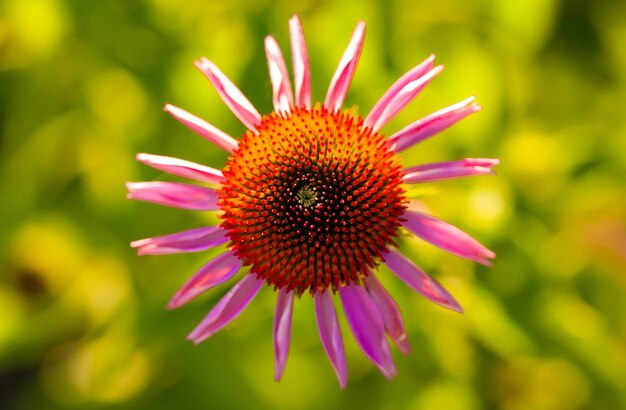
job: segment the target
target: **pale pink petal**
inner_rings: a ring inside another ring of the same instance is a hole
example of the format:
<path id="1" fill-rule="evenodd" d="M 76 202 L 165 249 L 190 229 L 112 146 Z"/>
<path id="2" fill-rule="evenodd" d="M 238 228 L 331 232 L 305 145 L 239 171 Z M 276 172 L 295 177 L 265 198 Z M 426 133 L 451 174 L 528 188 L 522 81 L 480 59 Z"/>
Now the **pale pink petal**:
<path id="1" fill-rule="evenodd" d="M 238 271 L 241 267 L 241 260 L 230 250 L 219 255 L 207 263 L 178 290 L 167 306 L 168 310 L 180 307 L 196 297 L 210 289 L 231 279 Z"/>
<path id="2" fill-rule="evenodd" d="M 215 127 L 203 120 L 180 108 L 167 103 L 163 109 L 184 125 L 212 143 L 230 153 L 232 153 L 238 148 L 238 142 L 234 138 Z"/>
<path id="3" fill-rule="evenodd" d="M 384 261 L 391 270 L 395 274 L 408 285 L 421 294 L 432 301 L 442 306 L 461 313 L 464 311 L 458 303 L 436 280 L 432 278 L 420 269 L 410 260 L 396 250 L 388 248 L 388 252 L 384 254 Z"/>
<path id="4" fill-rule="evenodd" d="M 144 201 L 173 207 L 196 210 L 215 210 L 219 209 L 217 203 L 218 197 L 216 191 L 212 189 L 188 184 L 168 182 L 153 181 L 155 182 L 128 182 L 126 185 L 128 192 L 127 198 L 131 199 Z"/>
<path id="5" fill-rule="evenodd" d="M 293 98 L 289 76 L 282 53 L 275 39 L 269 35 L 265 39 L 265 48 L 268 64 L 269 73 L 272 84 L 274 111 L 285 116 L 290 114 L 290 108 L 293 103 Z"/>
<path id="6" fill-rule="evenodd" d="M 171 174 L 204 182 L 216 184 L 220 184 L 224 178 L 221 171 L 202 165 L 192 162 L 176 158 L 142 153 L 136 155 L 137 160 L 149 166 Z"/>
<path id="7" fill-rule="evenodd" d="M 402 224 L 410 231 L 421 238 L 444 250 L 461 257 L 489 266 L 491 265 L 489 259 L 495 258 L 495 254 L 470 236 L 456 227 L 432 216 L 417 212 L 407 210 L 404 214 L 405 221 Z"/>
<path id="8" fill-rule="evenodd" d="M 417 183 L 437 181 L 442 180 L 461 177 L 481 175 L 495 175 L 495 171 L 490 168 L 500 163 L 498 159 L 475 158 L 468 158 L 462 160 L 433 163 L 405 168 L 404 171 L 403 182 L 408 183 Z"/>
<path id="9" fill-rule="evenodd" d="M 238 88 L 211 62 L 205 57 L 193 64 L 207 77 L 226 104 L 231 110 L 242 122 L 249 129 L 256 132 L 257 128 L 261 121 L 261 116 L 256 109 Z"/>
<path id="10" fill-rule="evenodd" d="M 296 15 L 291 18 L 289 23 L 290 31 L 292 54 L 294 76 L 295 96 L 295 107 L 306 108 L 311 107 L 311 88 L 310 69 L 307 48 L 302 26 L 299 17 Z"/>
<path id="11" fill-rule="evenodd" d="M 429 82 L 433 79 L 443 70 L 443 66 L 437 66 L 421 77 L 409 83 L 395 95 L 391 96 L 389 100 L 384 102 L 386 104 L 382 113 L 375 123 L 372 125 L 374 131 L 378 131 L 399 112 L 423 90 Z"/>
<path id="12" fill-rule="evenodd" d="M 403 354 L 407 355 L 411 351 L 402 316 L 397 304 L 392 297 L 378 280 L 374 274 L 370 271 L 363 279 L 372 301 L 374 302 L 383 320 L 386 331 L 392 340 Z"/>
<path id="13" fill-rule="evenodd" d="M 399 152 L 408 148 L 440 132 L 456 123 L 467 116 L 480 110 L 481 108 L 474 100 L 473 96 L 458 103 L 431 114 L 413 123 L 392 135 L 387 141 L 390 148 L 395 152 Z"/>
<path id="14" fill-rule="evenodd" d="M 283 374 L 289 353 L 291 332 L 291 326 L 293 310 L 293 292 L 281 289 L 278 294 L 275 314 L 273 326 L 274 354 L 275 362 L 275 381 L 280 381 Z"/>
<path id="15" fill-rule="evenodd" d="M 412 69 L 395 82 L 375 105 L 364 121 L 364 127 L 370 127 L 375 133 L 379 130 L 421 92 L 424 88 L 436 75 L 440 73 L 443 67 L 439 66 L 433 69 L 434 55 L 431 55 L 428 59 Z"/>
<path id="16" fill-rule="evenodd" d="M 203 320 L 186 338 L 197 344 L 208 338 L 220 330 L 234 319 L 243 311 L 256 295 L 263 285 L 264 281 L 259 279 L 253 274 L 247 274 L 244 278 L 233 287 L 229 291 L 215 306 Z"/>
<path id="17" fill-rule="evenodd" d="M 350 42 L 342 57 L 329 86 L 324 106 L 329 111 L 334 112 L 340 109 L 342 105 L 346 95 L 355 72 L 356 68 L 361 52 L 364 40 L 366 22 L 359 22 L 354 31 Z"/>
<path id="18" fill-rule="evenodd" d="M 390 379 L 397 375 L 393 360 L 385 334 L 384 322 L 376 306 L 367 293 L 360 285 L 351 284 L 347 286 L 339 288 L 339 292 L 346 318 L 351 329 L 355 339 L 367 357 L 377 366 L 384 376 Z"/>
<path id="19" fill-rule="evenodd" d="M 340 386 L 345 389 L 347 382 L 347 370 L 344 346 L 336 312 L 333 303 L 331 295 L 329 291 L 322 291 L 314 294 L 317 321 L 320 337 L 324 348 L 337 376 Z"/>
<path id="20" fill-rule="evenodd" d="M 131 247 L 137 248 L 137 255 L 156 255 L 203 251 L 225 243 L 229 240 L 224 230 L 218 226 L 209 226 L 157 237 L 142 239 L 131 242 Z"/>

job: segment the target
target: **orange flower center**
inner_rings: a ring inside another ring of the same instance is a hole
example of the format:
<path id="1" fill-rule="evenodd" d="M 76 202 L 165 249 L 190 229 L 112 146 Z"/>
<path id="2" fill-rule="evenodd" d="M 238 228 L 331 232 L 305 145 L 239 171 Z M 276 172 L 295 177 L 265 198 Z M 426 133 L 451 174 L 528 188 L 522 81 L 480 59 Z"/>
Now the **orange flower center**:
<path id="1" fill-rule="evenodd" d="M 308 289 L 312 293 L 329 288 L 334 289 L 360 279 L 380 260 L 381 254 L 397 234 L 405 207 L 401 177 L 401 167 L 395 154 L 388 149 L 383 135 L 363 128 L 363 121 L 349 113 L 330 112 L 320 106 L 310 109 L 292 108 L 292 112 L 286 119 L 274 113 L 264 117 L 258 128 L 258 134 L 248 131 L 240 141 L 238 148 L 228 160 L 223 172 L 226 179 L 219 190 L 219 205 L 223 211 L 221 225 L 228 232 L 233 250 L 258 277 L 280 289 L 286 288 L 300 294 Z"/>

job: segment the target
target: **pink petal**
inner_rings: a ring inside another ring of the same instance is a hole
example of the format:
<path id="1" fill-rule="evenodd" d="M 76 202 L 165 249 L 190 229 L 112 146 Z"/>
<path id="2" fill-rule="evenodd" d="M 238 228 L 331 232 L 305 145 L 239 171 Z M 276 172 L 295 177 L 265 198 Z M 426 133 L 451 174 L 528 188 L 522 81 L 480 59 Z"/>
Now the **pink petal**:
<path id="1" fill-rule="evenodd" d="M 219 209 L 217 203 L 218 197 L 216 191 L 212 189 L 188 184 L 168 182 L 127 182 L 126 186 L 129 192 L 127 196 L 130 199 L 140 200 L 173 207 L 196 210 L 215 210 Z"/>
<path id="2" fill-rule="evenodd" d="M 324 348 L 338 378 L 341 388 L 345 389 L 347 382 L 347 369 L 343 341 L 336 312 L 333 303 L 332 298 L 329 291 L 317 292 L 314 294 L 317 322 L 321 340 Z"/>
<path id="3" fill-rule="evenodd" d="M 156 255 L 203 251 L 227 242 L 229 240 L 224 230 L 218 226 L 209 226 L 162 236 L 143 239 L 131 242 L 130 246 L 137 249 L 138 255 Z"/>
<path id="4" fill-rule="evenodd" d="M 456 161 L 440 162 L 410 167 L 403 170 L 404 174 L 403 179 L 404 183 L 415 183 L 428 182 L 468 176 L 483 175 L 493 175 L 496 173 L 491 168 L 499 163 L 499 159 L 471 158 Z"/>
<path id="5" fill-rule="evenodd" d="M 261 288 L 264 282 L 256 277 L 254 274 L 247 274 L 244 278 L 233 287 L 217 304 L 197 327 L 188 335 L 187 339 L 193 341 L 196 345 L 208 338 L 220 330 L 238 316 L 247 306 L 256 295 Z"/>
<path id="6" fill-rule="evenodd" d="M 388 248 L 388 253 L 384 254 L 384 261 L 391 270 L 393 272 L 408 285 L 421 294 L 432 301 L 442 306 L 461 313 L 464 311 L 458 303 L 439 283 L 416 266 L 407 258 L 396 250 Z"/>
<path id="7" fill-rule="evenodd" d="M 419 65 L 413 68 L 394 83 L 376 104 L 364 121 L 364 126 L 371 128 L 375 133 L 379 130 L 411 101 L 416 97 L 433 78 L 441 72 L 444 66 L 439 66 L 433 69 L 434 55 L 432 55 Z"/>
<path id="8" fill-rule="evenodd" d="M 348 90 L 356 69 L 357 64 L 360 56 L 364 39 L 366 22 L 359 22 L 354 31 L 350 42 L 342 57 L 329 86 L 324 106 L 328 110 L 332 112 L 338 111 L 341 107 Z"/>
<path id="9" fill-rule="evenodd" d="M 283 56 L 275 39 L 268 35 L 265 39 L 265 49 L 268 62 L 268 68 L 273 90 L 273 97 L 274 111 L 285 116 L 290 114 L 290 107 L 293 103 L 293 97 L 289 77 Z"/>
<path id="10" fill-rule="evenodd" d="M 372 300 L 376 306 L 383 320 L 385 329 L 392 340 L 404 355 L 409 354 L 411 350 L 405 328 L 402 316 L 397 304 L 395 301 L 378 280 L 371 271 L 363 279 Z"/>
<path id="11" fill-rule="evenodd" d="M 208 290 L 231 279 L 241 267 L 241 260 L 231 251 L 227 251 L 217 256 L 206 264 L 180 288 L 170 301 L 167 308 L 172 309 L 180 307 Z"/>
<path id="12" fill-rule="evenodd" d="M 137 160 L 149 166 L 171 174 L 204 182 L 216 184 L 220 184 L 224 178 L 222 172 L 218 170 L 192 162 L 170 157 L 142 153 L 136 155 Z"/>
<path id="13" fill-rule="evenodd" d="M 384 376 L 390 379 L 397 375 L 392 356 L 385 336 L 383 320 L 376 306 L 367 293 L 360 285 L 351 284 L 339 289 L 340 296 L 346 317 L 355 338 L 365 355 L 377 366 Z"/>
<path id="14" fill-rule="evenodd" d="M 163 109 L 184 125 L 212 143 L 230 153 L 232 153 L 238 148 L 238 142 L 234 138 L 201 119 L 180 108 L 167 103 Z"/>
<path id="15" fill-rule="evenodd" d="M 488 259 L 494 258 L 495 254 L 470 236 L 454 226 L 438 219 L 432 216 L 417 212 L 407 210 L 404 214 L 406 221 L 402 223 L 406 228 L 416 235 L 428 242 L 444 250 L 456 255 L 489 266 L 491 265 Z"/>
<path id="16" fill-rule="evenodd" d="M 280 381 L 284 371 L 289 352 L 291 332 L 291 326 L 293 310 L 293 292 L 281 289 L 278 295 L 274 320 L 273 329 L 275 368 L 275 381 Z"/>
<path id="17" fill-rule="evenodd" d="M 475 97 L 471 97 L 458 103 L 431 114 L 413 123 L 392 135 L 388 140 L 388 144 L 394 152 L 399 152 L 408 148 L 440 132 L 456 123 L 467 116 L 480 110 L 481 108 L 478 104 L 474 102 Z"/>
<path id="18" fill-rule="evenodd" d="M 242 122 L 249 129 L 256 132 L 257 127 L 261 121 L 261 116 L 255 108 L 237 87 L 211 62 L 207 58 L 203 58 L 199 61 L 197 61 L 193 64 L 207 77 L 226 104 L 231 110 Z"/>
<path id="19" fill-rule="evenodd" d="M 310 69 L 307 48 L 302 26 L 298 16 L 294 15 L 289 21 L 292 52 L 295 92 L 295 103 L 296 107 L 307 108 L 311 107 L 311 90 Z"/>

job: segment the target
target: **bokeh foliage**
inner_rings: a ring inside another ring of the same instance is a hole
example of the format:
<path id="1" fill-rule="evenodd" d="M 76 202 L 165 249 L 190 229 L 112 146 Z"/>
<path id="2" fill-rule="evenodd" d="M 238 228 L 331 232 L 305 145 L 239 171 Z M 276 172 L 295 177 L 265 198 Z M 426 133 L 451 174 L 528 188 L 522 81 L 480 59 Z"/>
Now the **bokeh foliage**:
<path id="1" fill-rule="evenodd" d="M 621 0 L 304 1 L 108 0 L 1 0 L 0 5 L 0 295 L 0 408 L 25 409 L 84 408 L 230 408 L 531 409 L 626 409 L 626 191 L 626 8 Z M 309 46 L 315 99 L 321 99 L 356 21 L 368 20 L 366 45 L 347 102 L 364 114 L 394 80 L 434 51 L 446 70 L 421 96 L 384 129 L 388 133 L 421 116 L 475 93 L 485 110 L 439 136 L 402 154 L 406 165 L 466 157 L 500 157 L 499 176 L 424 185 L 413 191 L 439 216 L 469 231 L 499 254 L 491 270 L 463 261 L 407 236 L 399 244 L 412 259 L 444 283 L 466 308 L 465 316 L 442 310 L 416 295 L 382 271 L 381 275 L 403 310 L 413 348 L 411 356 L 396 355 L 400 376 L 388 383 L 362 355 L 344 327 L 349 367 L 349 389 L 341 392 L 319 342 L 310 297 L 296 303 L 291 354 L 283 382 L 273 383 L 271 332 L 274 293 L 264 290 L 237 322 L 197 348 L 183 339 L 227 287 L 220 288 L 179 310 L 168 313 L 163 307 L 180 284 L 218 250 L 202 254 L 136 258 L 128 241 L 216 222 L 216 217 L 126 201 L 124 181 L 170 178 L 134 163 L 136 151 L 170 155 L 219 167 L 226 156 L 160 111 L 165 101 L 184 107 L 235 136 L 244 129 L 190 62 L 205 54 L 233 79 L 262 113 L 271 111 L 271 94 L 262 45 L 265 34 L 273 33 L 289 56 L 287 20 L 294 13 L 301 14 Z"/>

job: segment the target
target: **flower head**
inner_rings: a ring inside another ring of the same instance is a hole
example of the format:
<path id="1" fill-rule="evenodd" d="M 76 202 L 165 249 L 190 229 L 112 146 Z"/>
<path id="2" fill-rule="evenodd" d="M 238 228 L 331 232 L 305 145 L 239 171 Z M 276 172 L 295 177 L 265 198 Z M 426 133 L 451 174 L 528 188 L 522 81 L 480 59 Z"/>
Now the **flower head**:
<path id="1" fill-rule="evenodd" d="M 204 292 L 233 278 L 245 266 L 250 267 L 187 338 L 199 344 L 238 316 L 266 283 L 278 293 L 274 322 L 275 380 L 281 379 L 288 356 L 294 297 L 307 293 L 313 296 L 321 341 L 342 387 L 346 386 L 347 374 L 343 341 L 332 296 L 338 294 L 350 328 L 361 349 L 388 379 L 397 374 L 386 336 L 406 355 L 410 349 L 398 306 L 373 273 L 381 261 L 406 284 L 439 305 L 461 312 L 461 306 L 441 285 L 395 249 L 394 241 L 402 228 L 451 253 L 487 265 L 494 254 L 462 231 L 432 216 L 411 209 L 405 194 L 405 185 L 473 175 L 493 174 L 492 168 L 499 161 L 491 159 L 465 159 L 403 168 L 397 153 L 441 131 L 480 109 L 472 97 L 418 120 L 387 138 L 379 131 L 443 69 L 435 65 L 432 55 L 394 83 L 364 119 L 341 109 L 359 59 L 365 32 L 365 23 L 359 22 L 335 73 L 323 104 L 312 104 L 309 64 L 304 35 L 297 15 L 290 20 L 295 94 L 279 46 L 272 37 L 266 37 L 265 46 L 273 92 L 274 112 L 262 116 L 232 82 L 211 62 L 205 58 L 195 63 L 247 130 L 239 141 L 184 110 L 168 104 L 165 108 L 174 118 L 230 154 L 222 171 L 179 159 L 140 153 L 136 159 L 157 169 L 206 184 L 202 185 L 168 182 L 128 183 L 129 198 L 192 210 L 219 211 L 221 224 L 132 242 L 140 255 L 203 251 L 226 243 L 227 250 L 203 266 L 174 296 L 167 307 L 177 308 Z"/>

